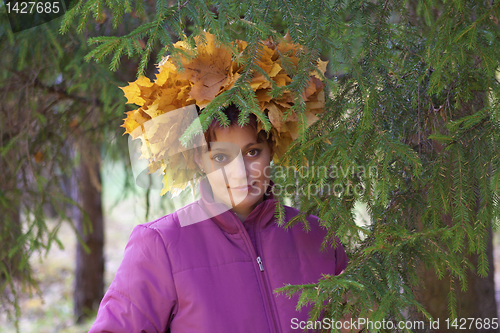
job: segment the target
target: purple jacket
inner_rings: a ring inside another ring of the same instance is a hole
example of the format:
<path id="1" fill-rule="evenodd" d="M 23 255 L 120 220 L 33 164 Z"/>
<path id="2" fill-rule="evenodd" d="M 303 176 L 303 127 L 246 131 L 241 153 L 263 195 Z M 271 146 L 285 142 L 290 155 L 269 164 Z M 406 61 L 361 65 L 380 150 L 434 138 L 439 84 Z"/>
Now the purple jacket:
<path id="1" fill-rule="evenodd" d="M 323 274 L 339 275 L 347 266 L 347 255 L 337 238 L 337 249 L 329 247 L 323 251 L 319 250 L 327 231 L 319 225 L 319 219 L 312 215 L 307 217 L 311 227 L 307 233 L 300 222 L 286 230 L 275 223 L 274 213 L 276 202 L 271 194 L 251 212 L 243 224 L 232 211 L 191 225 L 180 227 L 178 214 L 200 214 L 200 210 L 214 211 L 220 204 L 207 201 L 207 185 L 201 185 L 201 199 L 155 221 L 134 227 L 125 251 L 124 258 L 109 289 L 102 300 L 95 323 L 89 332 L 165 332 L 169 328 L 172 333 L 202 332 L 227 333 L 251 332 L 256 333 L 301 331 L 291 329 L 292 318 L 307 320 L 309 307 L 304 307 L 300 312 L 296 311 L 297 295 L 290 298 L 272 291 L 287 284 L 304 284 L 317 282 Z M 299 213 L 296 209 L 286 207 L 286 222 Z"/>

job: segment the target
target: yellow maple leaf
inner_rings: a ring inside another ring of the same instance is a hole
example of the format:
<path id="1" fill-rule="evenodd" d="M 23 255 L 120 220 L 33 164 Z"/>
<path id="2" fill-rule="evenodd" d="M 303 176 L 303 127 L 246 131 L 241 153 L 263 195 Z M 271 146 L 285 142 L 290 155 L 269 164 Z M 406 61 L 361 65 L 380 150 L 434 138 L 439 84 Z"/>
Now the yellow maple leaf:
<path id="1" fill-rule="evenodd" d="M 166 60 L 159 65 L 158 66 L 159 73 L 156 76 L 156 78 L 155 83 L 159 86 L 163 86 L 167 81 L 167 80 L 171 79 L 176 76 L 177 76 L 177 72 L 176 74 L 177 69 L 175 65 L 169 61 L 169 57 L 167 57 Z"/>
<path id="2" fill-rule="evenodd" d="M 195 162 L 194 157 L 194 150 L 186 150 L 181 152 L 184 158 L 186 166 L 190 169 L 193 170 L 197 170 L 198 166 Z"/>
<path id="3" fill-rule="evenodd" d="M 296 113 L 292 111 L 287 111 L 283 112 L 284 116 L 286 112 L 286 121 L 289 122 L 294 122 L 298 121 L 298 117 Z M 288 110 L 288 108 L 285 108 L 285 110 Z"/>
<path id="4" fill-rule="evenodd" d="M 291 78 L 286 74 L 282 73 L 281 74 L 277 74 L 273 79 L 279 87 L 284 86 L 291 82 Z"/>
<path id="5" fill-rule="evenodd" d="M 274 50 L 267 46 L 267 45 L 263 44 L 262 51 L 262 53 L 257 62 L 257 65 L 262 69 L 269 75 L 274 65 L 272 58 L 274 54 Z"/>
<path id="6" fill-rule="evenodd" d="M 152 161 L 148 166 L 148 174 L 152 174 L 156 172 L 161 167 L 162 163 L 159 161 Z"/>
<path id="7" fill-rule="evenodd" d="M 291 122 L 287 124 L 288 132 L 293 140 L 295 140 L 299 137 L 298 130 L 298 122 Z"/>
<path id="8" fill-rule="evenodd" d="M 317 66 L 317 67 L 324 77 L 324 75 L 327 69 L 327 67 L 328 61 L 323 61 L 320 59 L 318 59 Z M 311 75 L 321 80 L 322 78 L 323 77 L 316 72 L 317 71 L 313 71 L 312 70 Z"/>
<path id="9" fill-rule="evenodd" d="M 271 96 L 268 94 L 269 90 L 267 89 L 260 89 L 255 92 L 257 100 L 260 102 L 270 102 L 271 100 Z"/>
<path id="10" fill-rule="evenodd" d="M 271 86 L 270 82 L 261 74 L 258 74 L 254 76 L 250 84 L 250 85 L 254 91 L 258 89 L 263 89 L 270 88 Z"/>
<path id="11" fill-rule="evenodd" d="M 314 113 L 309 110 L 306 110 L 305 113 L 307 124 L 307 126 L 309 126 L 311 125 L 319 119 Z"/>
<path id="12" fill-rule="evenodd" d="M 270 121 L 277 130 L 279 132 L 285 132 L 288 130 L 286 125 L 284 121 L 283 120 L 283 114 L 281 110 L 273 103 L 269 103 L 265 106 L 268 111 L 268 117 Z"/>
<path id="13" fill-rule="evenodd" d="M 275 145 L 274 150 L 275 154 L 274 159 L 276 163 L 286 152 L 290 145 L 294 140 L 288 132 L 284 133 L 283 132 L 280 136 L 275 133 L 273 134 L 273 138 L 275 138 Z"/>
<path id="14" fill-rule="evenodd" d="M 130 85 L 125 87 L 120 87 L 124 92 L 127 99 L 127 103 L 132 103 L 137 105 L 142 106 L 149 104 L 155 99 L 155 95 L 157 91 L 158 86 L 155 85 L 155 83 L 150 81 L 147 77 L 142 76 L 135 81 L 128 84 Z"/>
<path id="15" fill-rule="evenodd" d="M 175 104 L 177 108 L 183 107 L 194 103 L 188 101 L 189 94 L 191 87 L 188 85 L 185 86 L 183 86 L 178 92 L 176 101 L 173 103 Z"/>
<path id="16" fill-rule="evenodd" d="M 299 45 L 291 43 L 285 39 L 280 42 L 280 43 L 276 45 L 277 53 L 281 55 L 282 56 L 287 57 L 291 64 L 296 68 L 298 64 L 298 59 L 296 55 L 300 48 L 301 48 Z"/>
<path id="17" fill-rule="evenodd" d="M 221 88 L 221 92 L 224 91 L 231 89 L 234 85 L 238 79 L 241 75 L 239 73 L 235 73 L 229 77 L 229 79 L 226 83 L 226 85 Z"/>
<path id="18" fill-rule="evenodd" d="M 153 118 L 161 114 L 161 111 L 158 110 L 158 102 L 156 101 L 151 105 L 143 107 L 144 112 L 150 116 L 152 118 Z"/>
<path id="19" fill-rule="evenodd" d="M 194 59 L 187 59 L 181 56 L 181 61 L 185 70 L 178 75 L 182 79 L 189 80 L 194 83 L 190 92 L 190 96 L 196 100 L 197 104 L 206 100 L 211 101 L 219 92 L 221 88 L 228 80 L 228 73 L 232 63 L 230 50 L 224 48 L 220 48 L 215 45 L 215 36 L 205 32 L 206 45 L 202 45 L 199 37 L 195 38 L 198 53 Z"/>
<path id="20" fill-rule="evenodd" d="M 130 111 L 126 112 L 127 116 L 128 117 L 124 119 L 124 124 L 121 125 L 122 128 L 123 126 L 126 130 L 124 134 L 131 134 L 134 130 L 134 129 L 138 127 L 139 125 L 133 118 L 131 114 L 132 113 L 136 111 L 135 109 L 134 111 Z"/>
<path id="21" fill-rule="evenodd" d="M 277 63 L 273 63 L 272 67 L 269 72 L 268 74 L 271 78 L 274 77 L 281 71 L 282 67 Z"/>
<path id="22" fill-rule="evenodd" d="M 317 110 L 312 112 L 319 113 L 324 112 L 325 99 L 324 90 L 319 90 L 321 91 L 316 91 L 314 95 L 308 97 L 309 101 L 305 103 L 308 110 Z"/>
<path id="23" fill-rule="evenodd" d="M 140 76 L 134 83 L 138 85 L 138 86 L 145 87 L 152 87 L 154 84 L 150 79 L 144 76 Z"/>
<path id="24" fill-rule="evenodd" d="M 175 103 L 174 102 L 177 98 L 179 91 L 179 87 L 174 87 L 170 88 L 163 88 L 160 93 L 159 96 L 158 105 L 158 109 L 161 110 L 161 114 L 162 114 L 177 108 L 173 105 Z"/>
<path id="25" fill-rule="evenodd" d="M 142 108 L 140 108 L 136 110 L 135 111 L 132 115 L 134 120 L 140 125 L 144 124 L 145 122 L 150 120 L 152 118 L 144 112 Z"/>
<path id="26" fill-rule="evenodd" d="M 324 103 L 316 101 L 312 101 L 314 102 L 306 102 L 306 107 L 307 109 L 312 111 L 315 113 L 319 113 L 324 111 L 323 106 L 324 108 Z M 313 110 L 317 110 L 318 111 L 313 111 Z"/>
<path id="27" fill-rule="evenodd" d="M 281 106 L 282 107 L 287 109 L 290 108 L 293 103 L 293 101 L 290 93 L 287 93 L 283 94 L 282 98 L 273 100 L 274 103 Z"/>
<path id="28" fill-rule="evenodd" d="M 205 100 L 207 99 L 200 101 L 196 101 L 196 105 L 201 109 L 205 108 L 210 102 L 210 100 Z M 195 99 L 190 99 L 193 100 Z"/>
<path id="29" fill-rule="evenodd" d="M 134 82 L 130 83 L 129 81 L 129 86 L 123 87 L 118 87 L 123 90 L 126 98 L 127 98 L 127 104 L 135 104 L 140 106 L 144 105 L 145 101 L 142 97 L 140 97 L 141 92 L 139 86 Z"/>
<path id="30" fill-rule="evenodd" d="M 127 116 L 122 127 L 126 128 L 126 133 L 130 134 L 134 139 L 143 133 L 140 131 L 136 131 L 136 129 L 147 121 L 152 118 L 147 114 L 140 108 L 139 109 L 131 111 L 126 112 Z"/>

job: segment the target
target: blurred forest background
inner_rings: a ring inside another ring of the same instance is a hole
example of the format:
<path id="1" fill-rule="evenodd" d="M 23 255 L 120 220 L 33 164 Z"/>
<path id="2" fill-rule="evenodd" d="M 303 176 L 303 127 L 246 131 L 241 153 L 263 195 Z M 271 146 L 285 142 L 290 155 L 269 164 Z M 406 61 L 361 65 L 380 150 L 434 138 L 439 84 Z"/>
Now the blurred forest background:
<path id="1" fill-rule="evenodd" d="M 235 38 L 247 40 L 256 50 L 248 56 L 248 80 L 254 75 L 259 53 L 258 39 L 279 38 L 288 32 L 292 40 L 306 47 L 298 63 L 290 67 L 294 80 L 285 87 L 273 87 L 271 93 L 295 92 L 294 112 L 301 113 L 306 102 L 300 92 L 307 86 L 306 78 L 318 57 L 330 61 L 325 77 L 327 106 L 321 121 L 302 133 L 285 160 L 298 167 L 305 160 L 315 165 L 371 166 L 380 171 L 375 175 L 348 175 L 342 179 L 314 177 L 307 179 L 283 179 L 283 183 L 362 185 L 367 191 L 336 196 L 299 197 L 289 192 L 289 203 L 320 217 L 332 233 L 337 232 L 348 252 L 351 263 L 343 276 L 323 281 L 313 293 L 303 288 L 289 288 L 289 292 L 306 290 L 306 297 L 325 309 L 325 313 L 338 318 L 347 312 L 356 316 L 392 319 L 465 317 L 498 318 L 494 277 L 493 236 L 500 217 L 500 118 L 499 114 L 500 3 L 493 1 L 444 1 L 424 0 L 403 2 L 381 1 L 226 1 L 117 1 L 68 1 L 68 13 L 62 18 L 13 34 L 6 13 L 6 5 L 0 4 L 0 203 L 0 332 L 54 332 L 85 332 L 120 261 L 132 227 L 172 211 L 176 205 L 168 196 L 159 197 L 159 191 L 140 189 L 134 185 L 122 123 L 125 111 L 132 110 L 120 89 L 141 73 L 154 80 L 155 63 L 170 52 L 173 41 L 191 40 L 205 28 L 226 44 Z M 242 97 L 248 82 L 243 78 L 227 98 L 255 113 L 251 98 Z M 348 290 L 356 297 L 347 305 L 340 301 Z M 220 103 L 207 107 L 207 114 L 212 117 Z"/>

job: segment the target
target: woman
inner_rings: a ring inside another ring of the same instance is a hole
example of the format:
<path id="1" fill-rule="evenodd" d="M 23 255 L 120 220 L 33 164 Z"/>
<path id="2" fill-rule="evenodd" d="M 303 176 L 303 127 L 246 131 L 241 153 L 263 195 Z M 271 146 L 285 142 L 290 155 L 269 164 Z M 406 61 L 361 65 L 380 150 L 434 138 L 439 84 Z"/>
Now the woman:
<path id="1" fill-rule="evenodd" d="M 214 120 L 205 134 L 206 148 L 200 148 L 194 158 L 196 165 L 206 176 L 200 183 L 201 199 L 155 221 L 137 226 L 133 231 L 125 251 L 124 259 L 100 306 L 97 318 L 90 332 L 254 332 L 290 332 L 297 322 L 307 321 L 308 308 L 296 312 L 297 296 L 290 297 L 272 292 L 287 284 L 299 284 L 314 283 L 325 274 L 339 275 L 347 264 L 347 258 L 340 241 L 321 252 L 320 248 L 327 231 L 320 226 L 318 218 L 312 215 L 306 217 L 311 227 L 307 233 L 299 223 L 286 230 L 275 223 L 274 215 L 276 203 L 273 193 L 273 184 L 269 177 L 270 164 L 276 149 L 272 137 L 259 130 L 255 116 L 251 115 L 248 124 L 242 127 L 237 124 L 239 110 L 231 105 L 224 111 L 231 124 L 226 128 Z M 296 209 L 285 207 L 286 222 L 299 213 Z M 208 216 L 197 223 L 183 224 L 190 217 Z"/>

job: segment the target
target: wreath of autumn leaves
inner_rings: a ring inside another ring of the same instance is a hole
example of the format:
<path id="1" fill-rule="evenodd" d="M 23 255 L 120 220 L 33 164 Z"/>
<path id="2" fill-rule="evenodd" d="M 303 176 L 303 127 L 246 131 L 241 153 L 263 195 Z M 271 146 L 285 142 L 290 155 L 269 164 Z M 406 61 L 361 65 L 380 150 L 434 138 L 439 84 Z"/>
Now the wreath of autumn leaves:
<path id="1" fill-rule="evenodd" d="M 169 150 L 177 152 L 180 144 L 179 139 L 183 133 L 180 129 L 186 129 L 189 123 L 176 126 L 170 124 L 168 128 L 157 126 L 152 134 L 144 135 L 144 123 L 163 114 L 194 104 L 203 109 L 218 95 L 232 88 L 240 76 L 243 67 L 237 58 L 242 56 L 247 45 L 245 41 L 238 40 L 234 42 L 239 54 L 235 54 L 228 48 L 216 45 L 215 36 L 204 32 L 205 44 L 200 37 L 195 38 L 196 50 L 191 49 L 185 42 L 178 42 L 173 46 L 189 55 L 180 58 L 184 71 L 179 70 L 170 56 L 165 57 L 158 65 L 158 73 L 154 82 L 143 76 L 122 88 L 129 103 L 139 105 L 138 109 L 126 112 L 127 116 L 122 126 L 134 139 L 142 138 L 142 157 L 150 161 L 149 174 L 161 169 L 164 187 L 161 196 L 170 190 L 172 193 L 181 191 L 189 184 L 200 170 L 188 154 L 169 154 Z M 276 44 L 269 40 L 262 42 L 262 52 L 257 64 L 268 77 L 256 71 L 250 84 L 261 109 L 268 118 L 272 126 L 271 130 L 275 144 L 275 161 L 282 157 L 293 140 L 298 139 L 298 116 L 293 112 L 286 113 L 293 104 L 293 96 L 288 90 L 276 98 L 272 98 L 269 93 L 273 85 L 269 78 L 279 87 L 287 86 L 293 80 L 285 70 L 283 62 L 285 57 L 288 64 L 297 67 L 299 46 L 285 39 Z M 310 73 L 309 84 L 302 93 L 306 106 L 305 114 L 308 126 L 318 120 L 317 114 L 324 111 L 325 97 L 320 74 L 315 71 Z M 318 59 L 317 67 L 321 75 L 325 73 L 327 63 Z M 258 130 L 262 129 L 262 124 L 258 121 Z M 140 126 L 142 131 L 136 130 Z"/>

